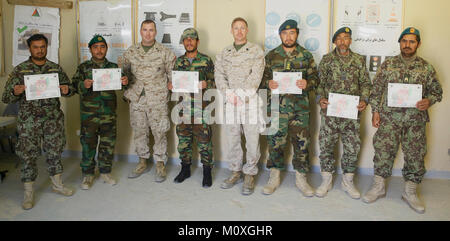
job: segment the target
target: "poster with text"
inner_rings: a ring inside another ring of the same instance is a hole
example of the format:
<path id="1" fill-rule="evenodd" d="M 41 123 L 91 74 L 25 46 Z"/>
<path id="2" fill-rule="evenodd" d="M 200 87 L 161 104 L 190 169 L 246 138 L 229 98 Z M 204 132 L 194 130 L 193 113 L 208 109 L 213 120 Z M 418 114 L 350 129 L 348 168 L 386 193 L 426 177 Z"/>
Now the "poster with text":
<path id="1" fill-rule="evenodd" d="M 33 35 L 39 33 L 44 35 L 48 39 L 47 58 L 51 61 L 58 63 L 59 36 L 60 20 L 59 9 L 55 8 L 15 5 L 14 21 L 13 42 L 13 66 L 16 66 L 22 62 L 28 60 L 30 54 L 27 43 L 27 39 Z"/>

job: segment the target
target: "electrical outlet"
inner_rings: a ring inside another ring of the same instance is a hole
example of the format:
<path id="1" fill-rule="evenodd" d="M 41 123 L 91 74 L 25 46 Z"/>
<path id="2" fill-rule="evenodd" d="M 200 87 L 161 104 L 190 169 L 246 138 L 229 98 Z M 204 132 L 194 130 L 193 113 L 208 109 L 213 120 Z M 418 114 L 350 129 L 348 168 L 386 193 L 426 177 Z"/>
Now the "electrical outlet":
<path id="1" fill-rule="evenodd" d="M 76 130 L 76 135 L 79 136 L 80 136 L 80 130 Z M 449 148 L 449 152 L 450 154 L 450 150 Z"/>

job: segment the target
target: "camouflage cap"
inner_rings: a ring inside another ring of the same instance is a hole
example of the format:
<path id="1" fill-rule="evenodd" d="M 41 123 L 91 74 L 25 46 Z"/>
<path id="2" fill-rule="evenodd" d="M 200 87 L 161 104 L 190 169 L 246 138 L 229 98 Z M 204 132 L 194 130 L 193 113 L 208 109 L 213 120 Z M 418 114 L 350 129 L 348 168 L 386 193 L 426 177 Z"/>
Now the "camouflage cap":
<path id="1" fill-rule="evenodd" d="M 97 35 L 94 35 L 92 39 L 90 41 L 88 45 L 89 49 L 93 44 L 101 42 L 105 43 L 105 45 L 107 45 L 106 40 L 101 35 L 95 34 Z"/>
<path id="2" fill-rule="evenodd" d="M 196 29 L 192 28 L 188 28 L 184 30 L 182 36 L 181 34 L 180 42 L 184 41 L 184 39 L 189 37 L 193 39 L 196 38 L 194 39 L 199 39 L 198 37 L 198 33 Z"/>
<path id="3" fill-rule="evenodd" d="M 409 27 L 405 29 L 401 34 L 398 40 L 398 42 L 400 42 L 403 36 L 407 34 L 413 34 L 417 36 L 417 41 L 420 42 L 420 32 L 417 28 L 411 27 Z"/>
<path id="4" fill-rule="evenodd" d="M 279 28 L 279 33 L 280 35 L 283 30 L 296 29 L 298 30 L 297 23 L 295 20 L 289 19 L 285 21 Z"/>
<path id="5" fill-rule="evenodd" d="M 332 41 L 334 43 L 337 36 L 341 33 L 349 33 L 351 37 L 352 33 L 352 30 L 348 27 L 342 27 L 336 31 L 333 36 Z"/>

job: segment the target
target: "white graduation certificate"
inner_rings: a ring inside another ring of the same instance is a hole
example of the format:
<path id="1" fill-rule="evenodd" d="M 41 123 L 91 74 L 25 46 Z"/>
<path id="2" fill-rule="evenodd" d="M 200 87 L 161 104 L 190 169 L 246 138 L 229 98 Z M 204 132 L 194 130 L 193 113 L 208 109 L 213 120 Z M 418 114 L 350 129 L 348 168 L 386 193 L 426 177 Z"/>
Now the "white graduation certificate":
<path id="1" fill-rule="evenodd" d="M 297 80 L 302 79 L 302 72 L 273 72 L 273 80 L 277 82 L 278 84 L 278 88 L 273 90 L 272 89 L 272 94 L 302 94 L 302 89 L 298 88 L 296 84 Z"/>
<path id="2" fill-rule="evenodd" d="M 173 87 L 172 92 L 187 93 L 198 93 L 199 91 L 199 73 L 196 71 L 172 71 L 172 85 Z"/>
<path id="3" fill-rule="evenodd" d="M 93 91 L 119 90 L 122 88 L 121 77 L 121 69 L 119 68 L 110 68 L 106 69 L 94 69 L 92 70 L 93 84 Z"/>
<path id="4" fill-rule="evenodd" d="M 59 78 L 58 73 L 54 73 L 50 74 L 28 75 L 24 75 L 24 82 L 26 87 L 25 92 L 27 101 L 32 100 L 44 99 L 51 98 L 56 98 L 61 97 L 61 94 L 59 86 Z"/>
<path id="5" fill-rule="evenodd" d="M 327 108 L 327 116 L 331 116 L 343 118 L 353 119 L 357 119 L 358 114 L 358 110 L 357 107 L 359 104 L 359 96 L 348 95 L 342 94 L 333 93 L 329 93 L 329 95 L 328 100 L 329 104 Z"/>
<path id="6" fill-rule="evenodd" d="M 418 84 L 410 84 L 392 83 L 388 83 L 388 107 L 410 107 L 415 108 L 418 101 L 422 100 L 422 85 Z"/>

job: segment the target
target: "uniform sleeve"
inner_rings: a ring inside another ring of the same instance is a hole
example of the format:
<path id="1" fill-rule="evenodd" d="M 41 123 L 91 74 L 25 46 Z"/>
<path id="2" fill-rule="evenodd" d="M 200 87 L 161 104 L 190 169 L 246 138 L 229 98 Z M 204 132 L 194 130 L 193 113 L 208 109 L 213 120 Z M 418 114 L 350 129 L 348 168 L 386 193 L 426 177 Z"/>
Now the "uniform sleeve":
<path id="1" fill-rule="evenodd" d="M 75 92 L 81 95 L 86 95 L 89 91 L 90 89 L 92 92 L 92 87 L 88 89 L 85 88 L 84 84 L 84 80 L 87 79 L 87 78 L 82 70 L 82 65 L 78 66 L 78 67 L 76 72 L 72 78 L 72 85 L 75 90 Z"/>
<path id="2" fill-rule="evenodd" d="M 228 81 L 226 75 L 225 76 L 223 57 L 223 52 L 216 56 L 216 59 L 214 71 L 214 76 L 216 83 L 217 88 L 224 94 L 227 89 L 229 89 Z"/>
<path id="3" fill-rule="evenodd" d="M 269 54 L 268 53 L 265 57 L 265 66 L 262 79 L 260 86 L 261 89 L 269 89 L 269 79 L 270 81 L 273 77 L 273 72 L 271 66 L 271 62 L 269 56 Z"/>
<path id="4" fill-rule="evenodd" d="M 319 83 L 319 80 L 317 66 L 314 60 L 314 57 L 311 55 L 309 59 L 309 66 L 307 70 L 307 74 L 306 78 L 307 82 L 307 88 L 304 90 L 308 91 L 312 91 L 316 89 Z"/>
<path id="5" fill-rule="evenodd" d="M 249 88 L 243 91 L 246 93 L 246 95 L 250 96 L 254 95 L 257 91 L 261 82 L 263 75 L 265 67 L 265 65 L 264 52 L 258 46 L 257 54 L 256 54 L 254 63 L 251 69 L 251 72 L 247 79 L 247 85 L 245 85 Z"/>
<path id="6" fill-rule="evenodd" d="M 16 96 L 14 94 L 14 86 L 16 85 L 20 85 L 22 81 L 21 80 L 22 77 L 19 75 L 17 69 L 14 69 L 9 76 L 9 77 L 5 85 L 5 87 L 2 98 L 2 101 L 7 104 L 14 103 L 18 101 L 22 98 L 24 98 L 25 93 L 20 94 L 22 95 Z"/>
<path id="7" fill-rule="evenodd" d="M 359 84 L 361 96 L 360 100 L 364 100 L 367 104 L 369 102 L 370 92 L 372 88 L 372 84 L 370 79 L 369 77 L 369 73 L 367 67 L 366 62 L 364 58 L 362 58 L 362 65 L 360 68 L 360 72 L 359 77 L 360 75 Z"/>
<path id="8" fill-rule="evenodd" d="M 383 98 L 384 92 L 386 88 L 387 82 L 386 84 L 385 70 L 387 65 L 387 61 L 384 61 L 380 68 L 378 70 L 373 80 L 373 85 L 370 94 L 369 102 L 371 106 L 372 110 L 372 112 L 380 112 L 381 108 L 383 104 Z"/>
<path id="9" fill-rule="evenodd" d="M 124 51 L 123 58 L 122 71 L 124 75 L 128 77 L 128 85 L 123 88 L 127 89 L 133 84 L 135 80 L 134 81 L 133 75 L 131 71 L 131 63 L 129 59 L 128 49 L 125 53 Z"/>
<path id="10" fill-rule="evenodd" d="M 320 98 L 328 98 L 329 89 L 328 86 L 329 74 L 330 72 L 328 67 L 329 65 L 325 56 L 324 56 L 319 64 L 318 73 L 319 82 L 318 86 L 316 90 L 316 102 L 319 102 Z"/>
<path id="11" fill-rule="evenodd" d="M 215 89 L 216 87 L 214 76 L 214 64 L 211 58 L 208 58 L 206 70 L 205 69 L 206 75 L 207 89 Z"/>
<path id="12" fill-rule="evenodd" d="M 437 74 L 434 68 L 430 65 L 427 67 L 430 73 L 428 75 L 429 77 L 425 88 L 424 97 L 430 100 L 430 106 L 437 102 L 439 102 L 442 100 L 442 96 L 443 92 L 441 85 L 437 77 Z"/>
<path id="13" fill-rule="evenodd" d="M 69 90 L 67 94 L 62 94 L 62 96 L 67 97 L 69 97 L 75 94 L 75 89 L 71 83 L 70 79 L 60 66 L 59 66 L 58 70 L 60 71 L 58 73 L 59 77 L 59 81 L 60 85 L 67 85 L 69 88 Z"/>
<path id="14" fill-rule="evenodd" d="M 172 74 L 171 74 L 173 69 L 175 65 L 176 59 L 177 59 L 175 55 L 172 51 L 168 51 L 168 55 L 167 53 L 165 63 L 166 74 L 168 78 L 167 77 L 167 81 L 172 81 Z"/>

